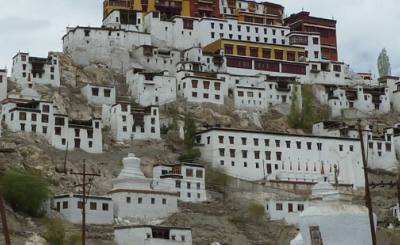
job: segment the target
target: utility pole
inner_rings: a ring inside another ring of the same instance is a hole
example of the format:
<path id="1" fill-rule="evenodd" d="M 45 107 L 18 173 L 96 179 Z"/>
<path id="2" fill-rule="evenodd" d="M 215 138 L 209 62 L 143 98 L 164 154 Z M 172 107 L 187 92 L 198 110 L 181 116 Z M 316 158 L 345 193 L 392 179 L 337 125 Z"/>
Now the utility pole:
<path id="1" fill-rule="evenodd" d="M 374 221 L 373 214 L 373 210 L 370 192 L 369 186 L 368 173 L 368 169 L 366 157 L 365 152 L 363 136 L 361 125 L 361 121 L 359 118 L 358 123 L 358 132 L 361 145 L 361 149 L 363 166 L 365 182 L 365 197 L 366 205 L 368 209 L 369 218 L 371 235 L 372 241 L 372 245 L 376 245 L 376 238 Z"/>
<path id="2" fill-rule="evenodd" d="M 1 219 L 3 230 L 4 237 L 5 243 L 5 245 L 11 245 L 9 233 L 6 216 L 5 206 L 4 205 L 4 201 L 2 193 L 0 193 L 0 209 Z"/>
<path id="3" fill-rule="evenodd" d="M 337 164 L 334 164 L 334 168 L 335 184 L 335 188 L 338 189 L 338 178 L 340 171 Z"/>
<path id="4" fill-rule="evenodd" d="M 82 184 L 77 186 L 82 186 L 82 245 L 85 245 L 86 235 L 86 185 L 90 184 L 94 177 L 96 177 L 100 176 L 99 174 L 91 173 L 87 173 L 86 170 L 86 164 L 84 160 L 83 167 L 83 171 L 81 172 L 72 172 L 72 169 L 70 173 L 74 175 L 82 176 Z M 92 177 L 89 182 L 85 181 L 88 176 Z"/>

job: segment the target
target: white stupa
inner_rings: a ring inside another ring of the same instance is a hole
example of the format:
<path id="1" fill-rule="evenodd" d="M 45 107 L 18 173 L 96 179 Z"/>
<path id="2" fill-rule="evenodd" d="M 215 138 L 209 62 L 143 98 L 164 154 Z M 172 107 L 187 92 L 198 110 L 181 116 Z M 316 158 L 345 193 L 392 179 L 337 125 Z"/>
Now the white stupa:
<path id="1" fill-rule="evenodd" d="M 146 190 L 151 190 L 151 179 L 146 178 L 141 170 L 140 165 L 140 158 L 135 157 L 134 153 L 129 153 L 127 157 L 123 158 L 123 168 L 117 178 L 112 180 L 113 185 L 113 189 L 125 189 Z"/>
<path id="2" fill-rule="evenodd" d="M 311 205 L 303 211 L 299 218 L 299 223 L 300 233 L 291 241 L 290 245 L 306 245 L 313 244 L 336 245 L 345 245 L 343 244 L 360 245 L 371 244 L 371 238 L 368 214 L 367 208 L 363 206 L 351 204 L 348 198 L 342 195 L 330 184 L 326 182 L 320 182 L 315 185 L 312 190 L 312 197 L 313 201 Z M 375 227 L 376 225 L 376 216 L 375 218 Z"/>

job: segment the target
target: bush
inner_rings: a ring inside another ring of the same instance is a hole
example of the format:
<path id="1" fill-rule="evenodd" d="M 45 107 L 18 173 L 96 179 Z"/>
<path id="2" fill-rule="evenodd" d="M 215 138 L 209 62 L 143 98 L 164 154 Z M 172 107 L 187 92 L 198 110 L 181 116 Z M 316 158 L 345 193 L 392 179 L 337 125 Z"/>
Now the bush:
<path id="1" fill-rule="evenodd" d="M 192 149 L 187 150 L 178 157 L 179 161 L 184 162 L 192 162 L 197 159 L 200 158 L 201 154 L 200 150 L 196 148 L 192 148 Z"/>
<path id="2" fill-rule="evenodd" d="M 5 199 L 11 206 L 14 210 L 22 212 L 32 216 L 40 217 L 43 213 L 42 209 L 44 202 L 48 199 L 49 193 L 48 184 L 42 177 L 30 174 L 26 172 L 22 171 L 8 170 L 0 180 L 0 187 Z"/>
<path id="3" fill-rule="evenodd" d="M 229 187 L 230 184 L 233 178 L 226 174 L 226 170 L 223 168 L 219 167 L 215 168 L 210 166 L 206 168 L 206 184 L 210 186 L 212 186 L 216 189 L 222 192 L 225 192 L 226 188 Z"/>
<path id="4" fill-rule="evenodd" d="M 53 218 L 55 219 L 49 219 L 45 221 L 46 228 L 46 232 L 44 236 L 47 241 L 52 245 L 64 245 L 65 231 L 64 225 L 62 220 L 58 218 Z"/>
<path id="5" fill-rule="evenodd" d="M 250 218 L 254 220 L 260 220 L 265 217 L 265 210 L 263 206 L 263 205 L 254 202 L 249 205 L 248 210 L 249 218 Z"/>
<path id="6" fill-rule="evenodd" d="M 81 234 L 77 233 L 76 233 L 74 234 L 73 234 L 69 236 L 65 239 L 64 245 L 80 245 L 81 243 Z"/>

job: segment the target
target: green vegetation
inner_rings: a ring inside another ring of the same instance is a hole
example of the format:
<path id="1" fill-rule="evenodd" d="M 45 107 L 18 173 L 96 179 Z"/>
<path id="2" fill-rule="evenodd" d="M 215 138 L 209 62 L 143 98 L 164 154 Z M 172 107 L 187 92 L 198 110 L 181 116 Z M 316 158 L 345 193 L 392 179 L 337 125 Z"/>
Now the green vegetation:
<path id="1" fill-rule="evenodd" d="M 247 211 L 248 211 L 248 215 L 250 219 L 255 220 L 260 220 L 265 219 L 265 211 L 264 206 L 258 203 L 254 202 L 250 204 Z"/>
<path id="2" fill-rule="evenodd" d="M 184 162 L 193 162 L 197 159 L 200 158 L 201 154 L 200 150 L 196 148 L 190 148 L 192 149 L 184 150 L 186 151 L 179 156 L 179 161 Z"/>
<path id="3" fill-rule="evenodd" d="M 191 149 L 195 145 L 195 141 L 197 128 L 192 114 L 188 112 L 189 113 L 186 113 L 184 121 L 185 122 L 184 129 L 184 145 L 186 149 Z"/>
<path id="4" fill-rule="evenodd" d="M 221 193 L 226 193 L 226 191 L 233 179 L 228 175 L 227 174 L 225 169 L 221 167 L 216 168 L 209 165 L 206 169 L 206 185 L 212 187 L 218 191 L 223 192 Z"/>
<path id="5" fill-rule="evenodd" d="M 70 235 L 64 239 L 64 245 L 80 245 L 81 243 L 81 237 L 80 233 L 77 233 Z"/>
<path id="6" fill-rule="evenodd" d="M 11 206 L 14 210 L 22 212 L 35 217 L 43 216 L 43 209 L 42 211 L 43 203 L 48 199 L 49 193 L 48 184 L 42 177 L 35 175 L 29 173 L 25 171 L 8 170 L 0 180 L 1 190 L 3 194 L 5 199 Z"/>
<path id="7" fill-rule="evenodd" d="M 55 219 L 48 219 L 45 221 L 46 231 L 45 235 L 44 236 L 47 241 L 52 245 L 64 245 L 65 231 L 64 225 L 62 220 L 58 218 L 53 218 Z"/>
<path id="8" fill-rule="evenodd" d="M 330 115 L 330 108 L 323 108 L 317 107 L 317 102 L 312 90 L 312 85 L 302 85 L 301 89 L 302 101 L 302 106 L 300 111 L 298 104 L 299 104 L 297 96 L 297 89 L 293 90 L 292 94 L 291 103 L 291 108 L 290 112 L 288 116 L 288 122 L 290 127 L 297 129 L 301 129 L 310 130 L 315 122 L 329 119 Z"/>

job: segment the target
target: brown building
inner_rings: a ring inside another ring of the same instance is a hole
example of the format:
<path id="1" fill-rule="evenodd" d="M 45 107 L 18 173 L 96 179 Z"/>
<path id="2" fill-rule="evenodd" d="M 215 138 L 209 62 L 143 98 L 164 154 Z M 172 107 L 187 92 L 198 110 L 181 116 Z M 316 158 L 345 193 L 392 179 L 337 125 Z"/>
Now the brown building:
<path id="1" fill-rule="evenodd" d="M 309 12 L 302 11 L 296 14 L 293 14 L 289 17 L 284 20 L 284 24 L 290 27 L 291 31 L 310 32 L 316 32 L 320 34 L 321 38 L 321 45 L 322 59 L 337 61 L 338 59 L 337 45 L 336 28 L 336 20 L 327 19 L 315 17 L 310 16 Z"/>

